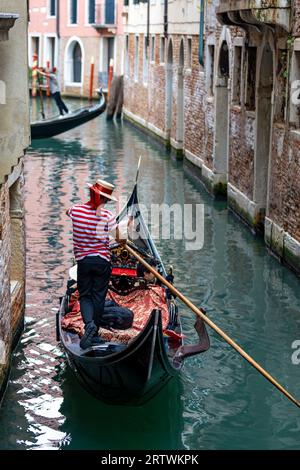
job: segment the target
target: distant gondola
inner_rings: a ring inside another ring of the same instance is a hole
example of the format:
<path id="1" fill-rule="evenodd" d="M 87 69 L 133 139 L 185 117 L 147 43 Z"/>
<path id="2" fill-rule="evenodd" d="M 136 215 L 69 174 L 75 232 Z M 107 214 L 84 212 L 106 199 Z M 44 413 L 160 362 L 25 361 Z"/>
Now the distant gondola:
<path id="1" fill-rule="evenodd" d="M 31 123 L 31 139 L 41 139 L 53 137 L 60 134 L 70 130 L 91 120 L 98 116 L 104 112 L 106 108 L 106 103 L 104 95 L 100 94 L 99 102 L 95 105 L 81 108 L 75 111 L 65 115 L 62 118 L 56 117 L 52 119 L 48 119 Z"/>
<path id="2" fill-rule="evenodd" d="M 144 325 L 128 341 L 122 342 L 122 331 L 116 332 L 115 338 L 111 337 L 112 332 L 106 331 L 108 337 L 106 343 L 83 350 L 79 346 L 80 338 L 78 332 L 66 327 L 72 319 L 70 304 L 72 295 L 71 280 L 66 294 L 62 299 L 60 311 L 57 316 L 57 335 L 66 353 L 69 365 L 85 389 L 97 398 L 109 404 L 126 405 L 140 405 L 151 398 L 173 377 L 178 374 L 186 357 L 206 351 L 209 347 L 209 340 L 204 323 L 199 317 L 194 325 L 200 341 L 193 345 L 184 345 L 180 319 L 177 304 L 164 286 L 148 286 L 146 281 L 139 277 L 137 261 L 131 257 L 126 249 L 115 243 L 112 247 L 112 264 L 113 268 L 108 295 L 112 295 L 126 302 L 129 297 L 134 299 L 133 312 L 140 314 L 145 305 L 149 307 L 149 295 L 154 291 L 157 307 L 148 312 Z M 118 217 L 119 222 L 126 217 L 128 211 L 134 218 L 134 233 L 139 235 L 137 240 L 135 235 L 129 243 L 146 259 L 156 265 L 156 269 L 166 278 L 166 271 L 139 210 L 137 188 L 137 183 L 127 204 Z M 78 317 L 73 318 L 73 327 L 78 321 Z M 106 339 L 104 329 L 100 335 Z M 161 298 L 157 293 L 162 291 Z"/>

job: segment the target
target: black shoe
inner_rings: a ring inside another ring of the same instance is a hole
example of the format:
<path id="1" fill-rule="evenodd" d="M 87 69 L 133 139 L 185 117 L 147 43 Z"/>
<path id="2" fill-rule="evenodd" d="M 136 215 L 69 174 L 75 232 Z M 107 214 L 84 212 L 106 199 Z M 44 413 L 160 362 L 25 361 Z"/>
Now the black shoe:
<path id="1" fill-rule="evenodd" d="M 94 336 L 92 339 L 92 344 L 93 346 L 97 346 L 105 343 L 105 340 L 103 339 L 99 336 Z"/>
<path id="2" fill-rule="evenodd" d="M 91 322 L 87 324 L 85 328 L 85 332 L 80 341 L 80 346 L 82 349 L 86 349 L 90 347 L 91 347 L 93 337 L 97 330 L 97 328 L 94 322 Z"/>

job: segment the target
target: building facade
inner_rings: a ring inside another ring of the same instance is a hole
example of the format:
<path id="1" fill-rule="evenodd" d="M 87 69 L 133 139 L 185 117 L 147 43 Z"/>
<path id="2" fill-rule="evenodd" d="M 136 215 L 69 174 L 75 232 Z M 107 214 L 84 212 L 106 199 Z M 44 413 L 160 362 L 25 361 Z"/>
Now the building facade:
<path id="1" fill-rule="evenodd" d="M 148 3 L 129 0 L 129 5 L 124 8 L 125 20 L 124 95 L 124 113 L 127 118 L 149 130 L 180 154 L 193 173 L 198 175 L 212 194 L 226 196 L 230 208 L 255 232 L 263 232 L 267 246 L 281 259 L 300 272 L 300 153 L 299 145 L 300 47 L 300 2 L 281 1 L 217 0 L 152 0 Z"/>
<path id="2" fill-rule="evenodd" d="M 0 0 L 0 105 L 1 109 L 0 132 L 0 400 L 4 389 L 9 369 L 11 353 L 23 328 L 25 299 L 25 241 L 24 230 L 23 177 L 23 159 L 24 153 L 30 142 L 29 111 L 27 69 L 28 69 L 27 54 L 28 15 L 27 1 L 12 0 Z"/>
<path id="3" fill-rule="evenodd" d="M 107 88 L 109 64 L 113 58 L 115 74 L 121 74 L 123 62 L 123 40 L 122 1 L 118 0 L 30 0 L 29 51 L 29 63 L 32 67 L 32 58 L 34 53 L 38 53 L 39 61 L 39 66 L 45 67 L 48 65 L 57 67 L 62 91 L 65 95 L 76 96 L 89 96 L 91 63 L 93 60 L 96 73 L 94 81 L 95 89 L 99 86 Z"/>

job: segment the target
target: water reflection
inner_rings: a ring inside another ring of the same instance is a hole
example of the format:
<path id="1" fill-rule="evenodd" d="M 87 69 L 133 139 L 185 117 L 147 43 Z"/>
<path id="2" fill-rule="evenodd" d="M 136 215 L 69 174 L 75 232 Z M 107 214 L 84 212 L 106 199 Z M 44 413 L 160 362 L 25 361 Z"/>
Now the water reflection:
<path id="1" fill-rule="evenodd" d="M 75 449 L 96 449 L 100 450 L 109 449 L 179 449 L 183 448 L 181 436 L 183 427 L 182 401 L 178 400 L 183 390 L 179 380 L 175 379 L 155 398 L 141 407 L 116 407 L 103 404 L 92 397 L 77 383 L 75 378 L 68 368 L 62 374 L 60 383 L 64 398 L 60 411 L 66 418 L 59 430 L 70 437 L 62 448 Z"/>

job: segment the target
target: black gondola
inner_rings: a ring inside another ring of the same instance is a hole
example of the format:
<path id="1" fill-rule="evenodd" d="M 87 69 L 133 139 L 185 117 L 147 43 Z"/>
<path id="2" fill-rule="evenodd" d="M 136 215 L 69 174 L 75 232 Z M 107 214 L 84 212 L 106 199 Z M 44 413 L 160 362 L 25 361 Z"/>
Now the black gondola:
<path id="1" fill-rule="evenodd" d="M 31 139 L 37 139 L 50 138 L 70 130 L 91 120 L 95 118 L 104 112 L 106 108 L 106 103 L 104 95 L 100 94 L 99 102 L 95 105 L 82 108 L 70 113 L 65 115 L 61 118 L 57 117 L 31 123 Z"/>
<path id="2" fill-rule="evenodd" d="M 195 326 L 199 339 L 197 344 L 191 345 L 183 345 L 181 325 L 177 304 L 168 291 L 164 291 L 167 306 L 168 318 L 167 330 L 163 330 L 162 312 L 159 308 L 153 309 L 143 329 L 127 344 L 123 344 L 112 341 L 107 341 L 102 345 L 83 350 L 79 346 L 79 338 L 78 334 L 63 328 L 62 323 L 69 310 L 70 288 L 63 298 L 57 320 L 57 329 L 58 337 L 66 353 L 69 365 L 85 389 L 97 398 L 109 404 L 128 405 L 139 405 L 145 402 L 155 395 L 171 378 L 178 374 L 186 357 L 206 351 L 209 347 L 209 338 L 204 324 L 199 317 L 196 321 Z M 119 222 L 129 213 L 134 219 L 134 233 L 140 235 L 129 242 L 144 258 L 155 263 L 158 271 L 166 278 L 166 271 L 140 212 L 138 202 L 137 183 L 127 204 L 118 217 Z M 112 246 L 112 262 L 113 270 L 110 285 L 110 289 L 117 291 L 121 277 L 124 281 L 124 274 L 120 276 L 120 270 L 137 265 L 136 260 L 130 258 L 127 250 L 116 244 Z M 136 279 L 129 277 L 129 290 L 140 289 L 136 284 Z"/>

